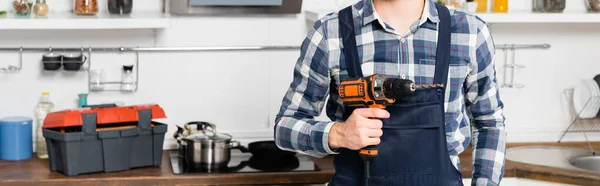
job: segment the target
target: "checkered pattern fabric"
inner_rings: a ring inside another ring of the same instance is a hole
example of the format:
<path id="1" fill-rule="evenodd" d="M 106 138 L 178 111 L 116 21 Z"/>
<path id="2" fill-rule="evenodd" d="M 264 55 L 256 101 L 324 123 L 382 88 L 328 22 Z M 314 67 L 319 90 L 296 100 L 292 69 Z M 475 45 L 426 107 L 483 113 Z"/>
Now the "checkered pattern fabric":
<path id="1" fill-rule="evenodd" d="M 497 83 L 494 59 L 495 53 L 494 43 L 489 30 L 484 21 L 472 14 L 450 8 L 452 24 L 451 57 L 445 102 L 445 120 L 447 145 L 451 160 L 458 169 L 459 165 L 458 154 L 462 152 L 472 143 L 473 147 L 473 185 L 498 185 L 503 175 L 506 133 L 504 125 L 503 104 L 500 99 Z M 316 22 L 301 46 L 301 54 L 294 69 L 293 80 L 283 100 L 280 111 L 276 118 L 275 139 L 278 146 L 283 149 L 320 157 L 336 153 L 329 148 L 328 137 L 331 126 L 336 122 L 341 122 L 345 110 L 336 90 L 341 80 L 348 77 L 344 56 L 341 52 L 342 45 L 339 30 L 337 13 L 331 13 Z M 357 36 L 357 46 L 364 76 L 375 74 L 381 74 L 391 77 L 409 78 L 419 84 L 432 84 L 434 75 L 437 43 L 437 27 L 439 19 L 433 0 L 426 0 L 425 8 L 421 17 L 404 33 L 400 33 L 381 20 L 374 8 L 372 0 L 362 0 L 353 5 L 355 28 Z M 327 116 L 333 121 L 318 121 L 313 118 L 320 115 L 326 104 Z"/>

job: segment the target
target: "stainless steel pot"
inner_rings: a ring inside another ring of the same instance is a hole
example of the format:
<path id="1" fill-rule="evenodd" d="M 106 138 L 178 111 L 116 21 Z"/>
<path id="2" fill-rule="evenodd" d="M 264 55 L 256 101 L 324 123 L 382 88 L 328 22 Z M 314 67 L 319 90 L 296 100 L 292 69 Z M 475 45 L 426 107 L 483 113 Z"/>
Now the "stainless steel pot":
<path id="1" fill-rule="evenodd" d="M 205 122 L 190 122 L 185 125 L 185 130 L 179 128 L 175 136 L 180 146 L 179 151 L 180 158 L 182 158 L 186 161 L 188 165 L 194 165 L 192 166 L 208 169 L 226 169 L 230 159 L 230 150 L 234 148 L 245 149 L 238 141 L 232 141 L 232 136 L 224 133 L 217 133 L 215 125 Z M 190 127 L 192 125 L 197 125 L 197 129 L 195 130 Z"/>

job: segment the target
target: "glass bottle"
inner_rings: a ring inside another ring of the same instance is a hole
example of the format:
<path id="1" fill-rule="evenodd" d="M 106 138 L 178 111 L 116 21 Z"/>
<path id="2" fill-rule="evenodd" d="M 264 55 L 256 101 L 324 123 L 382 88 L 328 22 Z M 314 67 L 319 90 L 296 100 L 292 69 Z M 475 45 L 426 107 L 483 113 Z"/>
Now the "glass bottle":
<path id="1" fill-rule="evenodd" d="M 33 3 L 29 0 L 17 0 L 13 1 L 13 7 L 17 16 L 30 16 L 32 11 L 31 9 L 33 8 Z"/>
<path id="2" fill-rule="evenodd" d="M 135 91 L 136 87 L 135 76 L 134 78 L 133 69 L 133 65 L 128 65 L 130 66 L 123 66 L 122 78 L 121 87 L 121 91 L 127 92 L 131 92 Z"/>
<path id="3" fill-rule="evenodd" d="M 504 13 L 508 12 L 508 0 L 493 0 L 493 9 L 492 7 L 493 12 L 500 13 Z"/>
<path id="4" fill-rule="evenodd" d="M 34 14 L 37 16 L 46 16 L 48 14 L 49 8 L 47 4 L 46 5 L 46 0 L 37 0 L 35 5 L 34 6 L 33 11 L 34 9 Z"/>
<path id="5" fill-rule="evenodd" d="M 488 0 L 476 0 L 476 1 L 478 4 L 476 12 L 483 13 L 483 12 L 487 12 L 488 6 Z"/>

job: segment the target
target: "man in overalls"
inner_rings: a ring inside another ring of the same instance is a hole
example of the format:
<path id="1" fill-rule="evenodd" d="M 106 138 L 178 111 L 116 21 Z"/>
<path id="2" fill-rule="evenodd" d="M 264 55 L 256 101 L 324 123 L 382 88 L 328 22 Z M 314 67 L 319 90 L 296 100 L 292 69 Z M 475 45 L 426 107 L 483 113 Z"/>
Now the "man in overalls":
<path id="1" fill-rule="evenodd" d="M 440 6 L 432 0 L 361 0 L 339 12 L 330 14 L 317 21 L 302 44 L 301 55 L 296 64 L 292 82 L 276 119 L 275 140 L 280 148 L 319 157 L 334 154 L 335 174 L 329 185 L 344 186 L 362 185 L 364 180 L 363 172 L 364 166 L 357 150 L 370 145 L 378 145 L 379 155 L 371 162 L 369 185 L 462 185 L 462 177 L 459 171 L 459 155 L 473 142 L 473 164 L 472 185 L 498 185 L 503 175 L 506 132 L 504 128 L 503 104 L 498 93 L 494 59 L 494 42 L 484 21 L 473 14 Z M 434 88 L 419 90 L 389 106 L 385 109 L 355 109 L 345 108 L 337 92 L 337 87 L 345 78 L 364 77 L 379 73 L 388 77 L 409 79 L 418 84 L 444 84 L 444 88 Z M 313 118 L 320 114 L 327 101 L 326 114 L 333 121 L 319 121 Z"/>

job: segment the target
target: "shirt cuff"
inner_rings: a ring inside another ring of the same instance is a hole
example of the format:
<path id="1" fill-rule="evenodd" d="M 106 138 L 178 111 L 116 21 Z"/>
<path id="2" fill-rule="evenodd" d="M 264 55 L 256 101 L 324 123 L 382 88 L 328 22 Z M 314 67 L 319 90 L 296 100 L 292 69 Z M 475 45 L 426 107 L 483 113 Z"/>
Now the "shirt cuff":
<path id="1" fill-rule="evenodd" d="M 322 141 L 323 139 L 323 147 L 328 154 L 339 154 L 339 152 L 337 152 L 337 149 L 331 149 L 329 146 L 329 142 L 328 144 L 329 139 L 329 135 L 331 128 L 336 122 L 328 122 L 325 127 L 323 136 Z"/>
<path id="2" fill-rule="evenodd" d="M 472 184 L 470 185 L 475 186 L 497 186 L 499 185 L 495 183 L 486 178 L 477 178 L 472 180 Z"/>

